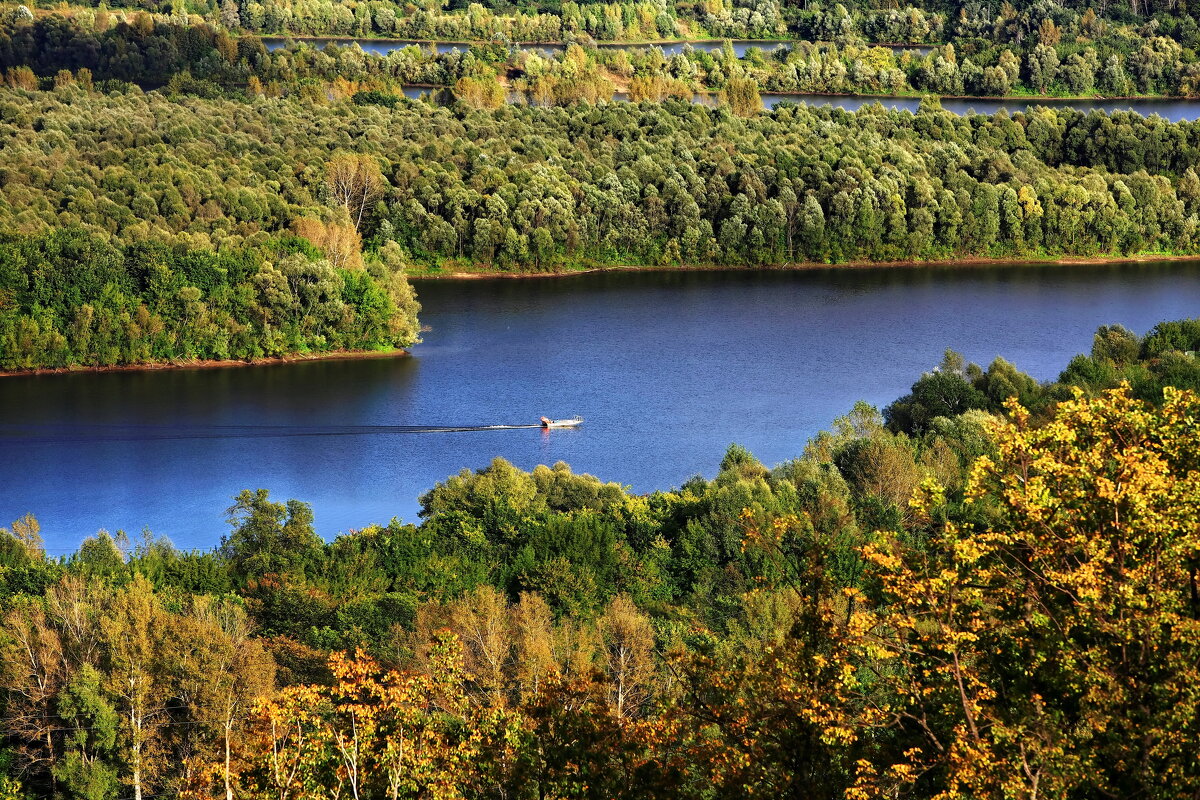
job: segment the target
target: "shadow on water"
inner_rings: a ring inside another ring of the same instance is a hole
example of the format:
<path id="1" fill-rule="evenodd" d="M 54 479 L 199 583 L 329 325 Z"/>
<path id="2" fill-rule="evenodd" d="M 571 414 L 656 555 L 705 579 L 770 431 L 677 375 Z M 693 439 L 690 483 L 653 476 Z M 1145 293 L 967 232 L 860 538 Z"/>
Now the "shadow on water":
<path id="1" fill-rule="evenodd" d="M 140 372 L 89 372 L 23 377 L 16 381 L 0 381 L 0 420 L 20 420 L 28 426 L 57 425 L 64 421 L 92 426 L 174 427 L 181 418 L 199 426 L 261 427 L 274 418 L 300 416 L 319 424 L 337 424 L 359 411 L 364 398 L 377 391 L 403 390 L 419 371 L 419 361 L 411 358 L 311 361 L 243 368 L 185 369 Z"/>

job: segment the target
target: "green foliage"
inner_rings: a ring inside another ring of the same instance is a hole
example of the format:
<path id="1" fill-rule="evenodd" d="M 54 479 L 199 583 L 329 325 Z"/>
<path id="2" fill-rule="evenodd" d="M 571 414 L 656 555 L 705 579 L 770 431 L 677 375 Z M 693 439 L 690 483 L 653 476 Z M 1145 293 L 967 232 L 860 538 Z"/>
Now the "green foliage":
<path id="1" fill-rule="evenodd" d="M 11 753 L 0 749 L 0 800 L 24 800 L 27 796 L 23 791 L 22 784 L 12 773 L 14 760 Z"/>
<path id="2" fill-rule="evenodd" d="M 68 730 L 62 759 L 54 770 L 54 777 L 71 796 L 86 800 L 110 800 L 119 792 L 118 767 L 113 759 L 119 727 L 118 713 L 103 691 L 103 675 L 92 664 L 83 664 L 58 695 L 58 713 Z"/>
<path id="3" fill-rule="evenodd" d="M 1193 252 L 1196 245 L 1187 171 L 1196 159 L 1194 123 L 1044 109 L 1008 116 L 961 118 L 927 105 L 916 115 L 869 107 L 853 115 L 833 108 L 789 107 L 743 119 L 723 110 L 677 103 L 473 110 L 404 103 L 392 109 L 328 99 L 171 100 L 155 92 L 105 95 L 0 91 L 3 124 L 11 137 L 0 187 L 0 222 L 37 236 L 9 239 L 0 250 L 0 350 L 12 365 L 79 363 L 80 336 L 88 336 L 88 363 L 116 363 L 168 357 L 247 357 L 348 347 L 403 346 L 416 338 L 400 265 L 539 270 L 602 264 L 709 264 L 782 264 L 801 261 L 885 260 L 984 256 L 1109 255 L 1147 251 Z M 381 168 L 380 195 L 362 211 L 359 230 L 368 250 L 366 274 L 326 266 L 318 256 L 280 256 L 274 239 L 301 228 L 331 264 L 351 264 L 358 250 L 341 205 L 328 193 L 325 165 L 348 144 Z"/>
<path id="4" fill-rule="evenodd" d="M 1170 352 L 1190 353 L 1200 350 L 1200 319 L 1190 319 L 1177 321 L 1160 323 L 1153 328 L 1142 341 L 1141 356 L 1148 358 L 1161 357 Z"/>
<path id="5" fill-rule="evenodd" d="M 899 399 L 885 409 L 884 414 L 889 426 L 896 430 L 922 433 L 936 417 L 954 417 L 972 409 L 987 408 L 991 405 L 988 395 L 981 391 L 960 370 L 946 369 L 944 364 L 939 370 L 925 374 L 913 385 L 911 394 Z"/>
<path id="6" fill-rule="evenodd" d="M 295 253 L 291 238 L 223 253 L 141 242 L 116 247 L 100 233 L 67 228 L 32 236 L 0 236 L 0 297 L 10 300 L 0 304 L 0 369 L 112 365 L 196 359 L 244 359 L 324 350 L 404 347 L 416 340 L 416 304 L 403 276 L 384 271 L 383 281 L 363 271 L 339 270 L 303 251 Z"/>
<path id="7" fill-rule="evenodd" d="M 324 542 L 312 530 L 313 517 L 310 505 L 290 499 L 286 504 L 272 503 L 266 490 L 242 491 L 227 512 L 233 532 L 222 540 L 221 550 L 235 578 L 243 582 L 253 577 L 272 574 L 287 575 L 301 575 L 314 568 Z"/>
<path id="8" fill-rule="evenodd" d="M 341 703 L 360 691 L 408 714 L 412 704 L 391 691 L 420 685 L 419 702 L 438 702 L 437 729 L 471 749 L 470 797 L 553 790 L 567 796 L 643 796 L 627 786 L 655 786 L 654 795 L 697 798 L 806 795 L 865 797 L 904 786 L 908 796 L 954 798 L 953 785 L 972 785 L 971 796 L 998 796 L 1031 779 L 1087 800 L 1115 794 L 1168 797 L 1176 781 L 1196 781 L 1189 745 L 1196 735 L 1192 698 L 1195 600 L 1187 576 L 1196 571 L 1190 510 L 1195 504 L 1194 396 L 1166 387 L 1200 373 L 1182 348 L 1200 328 L 1186 320 L 1160 324 L 1142 339 L 1117 325 L 1099 328 L 1091 354 L 1077 357 L 1063 374 L 1087 377 L 1082 388 L 1037 383 L 1000 358 L 984 370 L 951 351 L 884 415 L 862 402 L 811 441 L 802 456 L 769 470 L 742 446 L 729 446 L 712 481 L 698 476 L 676 490 L 641 497 L 560 464 L 525 472 L 502 460 L 449 478 L 422 497 L 422 524 L 377 526 L 323 542 L 313 533 L 311 508 L 297 501 L 273 502 L 264 490 L 242 492 L 229 511 L 231 531 L 214 553 L 181 553 L 147 531 L 136 544 L 102 531 L 61 562 L 45 557 L 36 520 L 27 516 L 0 533 L 0 577 L 6 581 L 0 632 L 3 740 L 25 785 L 3 784 L 3 791 L 112 800 L 134 782 L 159 793 L 198 784 L 214 795 L 240 782 L 241 757 L 253 760 L 315 746 L 336 760 L 336 740 L 299 742 L 281 728 L 243 728 L 253 697 L 328 734 L 359 723 Z M 349 780 L 328 761 L 312 785 Z M 1111 382 L 1139 378 L 1143 401 Z M 502 719 L 506 730 L 475 737 L 471 732 Z M 405 671 L 386 674 L 366 654 Z M 1141 725 L 1161 732 L 1151 739 L 1134 735 Z M 234 738 L 227 775 L 221 750 Z M 467 708 L 484 716 L 463 728 Z M 1014 766 L 1030 758 L 1034 779 Z"/>

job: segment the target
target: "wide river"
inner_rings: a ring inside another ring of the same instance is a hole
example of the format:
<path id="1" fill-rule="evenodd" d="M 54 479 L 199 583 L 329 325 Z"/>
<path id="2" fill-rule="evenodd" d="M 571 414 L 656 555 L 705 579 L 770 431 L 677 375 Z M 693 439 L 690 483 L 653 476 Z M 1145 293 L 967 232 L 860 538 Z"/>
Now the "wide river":
<path id="1" fill-rule="evenodd" d="M 802 453 L 806 440 L 861 399 L 882 406 L 902 393 L 950 347 L 983 364 L 1000 354 L 1040 379 L 1053 379 L 1073 354 L 1088 350 L 1096 326 L 1119 322 L 1142 334 L 1160 320 L 1200 315 L 1200 263 L 1165 264 L 830 270 L 803 272 L 711 272 L 603 273 L 544 279 L 417 282 L 428 330 L 410 357 L 264 367 L 0 378 L 0 525 L 30 511 L 40 519 L 49 552 L 63 554 L 100 528 L 138 535 L 145 526 L 186 548 L 214 546 L 227 530 L 223 512 L 240 489 L 267 487 L 277 501 L 295 497 L 313 504 L 318 531 L 325 536 L 393 518 L 416 521 L 418 495 L 462 468 L 480 468 L 499 455 L 526 469 L 559 461 L 642 492 L 670 488 L 697 474 L 711 476 L 729 443 L 745 444 L 769 466 Z M 542 415 L 586 418 L 578 430 L 523 429 L 463 432 L 413 432 L 411 428 L 533 423 Z"/>

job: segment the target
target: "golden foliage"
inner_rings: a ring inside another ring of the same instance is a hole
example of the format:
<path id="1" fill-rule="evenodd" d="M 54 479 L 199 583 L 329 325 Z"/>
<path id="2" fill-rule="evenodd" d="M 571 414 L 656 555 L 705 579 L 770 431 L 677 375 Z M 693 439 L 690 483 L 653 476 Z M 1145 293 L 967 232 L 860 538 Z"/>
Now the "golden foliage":
<path id="1" fill-rule="evenodd" d="M 486 745 L 491 753 L 505 749 L 515 719 L 500 710 L 473 708 L 463 687 L 462 648 L 455 636 L 440 636 L 432 651 L 429 671 L 405 672 L 381 669 L 377 662 L 360 651 L 352 659 L 335 653 L 328 663 L 335 679 L 332 686 L 303 685 L 287 688 L 255 709 L 254 720 L 259 737 L 251 759 L 254 791 L 284 800 L 316 796 L 349 797 L 423 797 L 446 800 L 469 797 L 484 786 L 491 787 L 495 777 L 488 774 L 495 761 L 480 758 Z"/>
<path id="2" fill-rule="evenodd" d="M 378 161 L 370 156 L 354 154 L 343 154 L 332 159 L 326 167 L 326 187 L 334 205 L 344 208 L 356 233 L 361 230 L 362 221 L 366 213 L 383 194 L 387 184 L 381 174 Z M 349 92 L 355 87 L 346 87 L 345 91 Z"/>
<path id="3" fill-rule="evenodd" d="M 980 522 L 948 522 L 931 530 L 925 546 L 888 539 L 865 550 L 883 585 L 884 606 L 855 614 L 864 660 L 871 665 L 878 697 L 896 728 L 916 735 L 924 743 L 906 752 L 885 775 L 864 771 L 859 789 L 885 793 L 931 770 L 943 776 L 937 798 L 1062 797 L 1085 788 L 1109 796 L 1129 796 L 1135 787 L 1190 795 L 1200 787 L 1193 756 L 1200 748 L 1200 695 L 1200 595 L 1200 427 L 1200 399 L 1168 387 L 1161 409 L 1134 399 L 1125 385 L 1096 399 L 1075 398 L 1060 405 L 1052 422 L 1035 428 L 1015 400 L 1007 403 L 1013 420 L 992 422 L 1000 456 L 977 461 L 966 490 L 968 514 Z M 938 503 L 939 488 L 930 485 L 915 502 L 924 507 Z"/>
<path id="4" fill-rule="evenodd" d="M 342 269 L 361 269 L 363 265 L 361 237 L 354 225 L 344 221 L 324 221 L 307 217 L 301 217 L 292 221 L 292 229 L 297 235 L 309 240 L 312 244 L 322 251 L 334 267 Z"/>

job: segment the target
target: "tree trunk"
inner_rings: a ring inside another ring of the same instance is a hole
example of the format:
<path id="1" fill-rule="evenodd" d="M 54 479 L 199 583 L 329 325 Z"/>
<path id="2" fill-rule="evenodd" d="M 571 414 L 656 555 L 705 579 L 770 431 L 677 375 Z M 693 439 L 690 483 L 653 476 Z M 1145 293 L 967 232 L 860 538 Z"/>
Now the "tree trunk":
<path id="1" fill-rule="evenodd" d="M 231 725 L 231 721 L 227 720 L 225 724 L 224 749 L 224 781 L 226 800 L 233 800 L 233 795 L 230 776 L 231 754 L 230 735 Z"/>
<path id="2" fill-rule="evenodd" d="M 132 782 L 134 793 L 134 800 L 142 800 L 141 752 L 141 733 L 138 716 L 135 706 L 131 706 L 130 717 L 132 740 Z"/>

